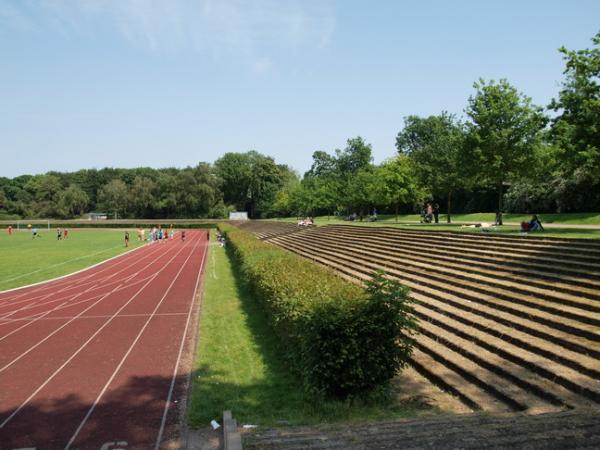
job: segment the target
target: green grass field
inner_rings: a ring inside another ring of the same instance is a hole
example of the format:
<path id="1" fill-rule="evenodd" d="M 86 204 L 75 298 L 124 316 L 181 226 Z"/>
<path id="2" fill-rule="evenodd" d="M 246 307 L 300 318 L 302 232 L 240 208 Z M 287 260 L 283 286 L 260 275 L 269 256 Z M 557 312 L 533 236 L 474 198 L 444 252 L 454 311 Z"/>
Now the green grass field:
<path id="1" fill-rule="evenodd" d="M 348 420 L 392 418 L 419 414 L 418 405 L 386 399 L 339 402 L 312 398 L 305 393 L 297 378 L 289 370 L 284 359 L 284 350 L 278 346 L 278 341 L 269 328 L 264 314 L 243 286 L 236 281 L 236 268 L 222 248 L 212 245 L 207 261 L 197 356 L 193 376 L 193 388 L 188 411 L 189 422 L 192 427 L 205 426 L 214 418 L 219 418 L 224 410 L 232 410 L 240 424 L 248 423 L 264 426 L 274 426 L 284 424 L 310 424 Z"/>
<path id="2" fill-rule="evenodd" d="M 85 230 L 75 229 L 69 230 L 69 239 L 58 241 L 54 229 L 40 231 L 40 237 L 33 239 L 31 233 L 27 231 L 14 231 L 10 237 L 4 229 L 0 237 L 0 291 L 30 284 L 68 274 L 92 265 L 129 250 L 124 247 L 124 230 Z M 129 249 L 134 248 L 142 244 L 137 241 L 135 230 L 129 230 L 131 238 Z"/>

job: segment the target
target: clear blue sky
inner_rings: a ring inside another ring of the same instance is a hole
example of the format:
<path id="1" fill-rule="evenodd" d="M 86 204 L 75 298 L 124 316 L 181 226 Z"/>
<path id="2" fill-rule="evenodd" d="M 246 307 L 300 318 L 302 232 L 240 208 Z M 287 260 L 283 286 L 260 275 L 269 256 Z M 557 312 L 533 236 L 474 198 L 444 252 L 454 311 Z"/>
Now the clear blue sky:
<path id="1" fill-rule="evenodd" d="M 310 168 L 312 151 L 343 148 L 347 139 L 361 134 L 372 145 L 376 163 L 395 154 L 395 137 L 408 114 L 429 115 L 445 110 L 462 115 L 475 80 L 506 78 L 539 105 L 546 105 L 558 91 L 564 65 L 557 48 L 563 45 L 573 49 L 591 47 L 591 39 L 600 28 L 600 1 L 512 0 L 495 1 L 321 0 L 0 0 L 0 177 L 104 167 L 179 167 L 213 161 L 226 152 L 255 149 L 302 172 Z"/>

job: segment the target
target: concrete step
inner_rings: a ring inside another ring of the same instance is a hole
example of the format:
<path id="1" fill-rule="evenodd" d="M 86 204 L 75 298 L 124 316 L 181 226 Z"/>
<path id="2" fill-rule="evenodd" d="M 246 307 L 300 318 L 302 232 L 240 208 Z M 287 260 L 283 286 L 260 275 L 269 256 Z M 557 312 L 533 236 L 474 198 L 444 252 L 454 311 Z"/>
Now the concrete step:
<path id="1" fill-rule="evenodd" d="M 570 383 L 568 377 L 572 376 L 576 374 L 576 370 L 571 367 L 566 367 L 562 366 L 559 368 L 562 374 L 566 372 L 566 375 L 562 375 L 559 377 L 563 383 L 568 385 L 566 389 L 563 385 L 556 386 L 552 386 L 552 389 L 547 389 L 554 392 L 563 390 L 562 396 L 567 398 L 566 402 L 568 402 L 568 404 L 573 403 L 580 405 L 586 401 L 576 396 L 581 394 L 575 393 L 575 400 L 569 397 L 571 394 L 564 395 L 566 394 L 564 392 L 569 390 L 570 387 L 572 393 L 572 391 L 578 392 L 589 388 L 591 386 L 585 386 L 577 385 L 577 383 Z M 527 368 L 522 366 L 520 370 L 528 370 L 532 367 L 536 368 L 537 373 L 535 371 L 534 374 L 540 374 L 540 373 L 545 374 L 548 379 L 556 378 L 552 371 L 547 368 L 548 367 L 555 368 L 559 365 L 551 360 L 544 357 L 542 359 L 547 367 L 540 367 L 539 362 L 540 360 L 539 355 L 533 354 L 528 355 L 530 358 L 537 359 L 536 364 L 531 361 L 527 361 L 522 358 L 522 356 L 515 356 L 521 353 L 521 354 L 525 353 L 521 349 L 517 347 L 512 348 L 513 354 L 513 361 L 519 362 L 523 361 L 531 367 Z M 316 259 L 320 262 L 334 267 L 338 270 L 345 271 L 349 277 L 357 276 L 363 280 L 368 278 L 368 274 L 361 271 L 348 272 L 348 267 L 341 264 L 339 264 L 339 260 L 332 261 L 332 260 L 310 253 L 309 255 L 312 259 Z M 589 374 L 596 375 L 595 369 L 589 369 L 587 375 L 580 374 L 575 377 L 581 379 L 587 377 Z M 440 379 L 436 380 L 436 377 L 431 374 L 424 373 L 424 376 L 426 376 L 435 382 L 440 383 Z M 587 381 L 594 387 L 596 387 L 598 381 L 592 378 L 592 379 Z M 510 361 L 509 362 L 505 362 L 502 364 L 513 364 L 513 371 L 516 371 L 517 363 Z M 490 341 L 490 336 L 485 336 L 483 339 L 480 335 L 479 338 L 483 342 Z M 593 368 L 593 359 L 590 363 L 589 358 L 584 357 L 584 364 L 592 364 Z M 425 316 L 428 317 L 435 316 L 435 314 L 425 310 Z M 585 366 L 577 362 L 571 365 L 577 368 L 578 366 L 586 368 Z M 473 405 L 469 403 L 468 399 L 461 398 L 461 400 L 466 401 L 469 406 L 473 407 Z M 494 344 L 488 344 L 488 349 L 494 349 Z M 546 349 L 542 349 L 541 353 L 550 353 L 550 351 Z M 596 396 L 598 392 L 590 390 L 592 396 Z M 444 381 L 442 379 L 442 386 L 451 391 L 453 391 L 446 386 L 443 386 Z M 518 317 L 513 317 L 513 320 L 523 320 Z M 498 348 L 502 348 L 502 344 L 500 344 L 495 346 Z M 418 362 L 415 366 L 416 369 L 419 370 Z M 420 367 L 421 371 L 425 371 L 425 367 Z M 504 350 L 504 354 L 511 354 L 505 350 Z M 457 390 L 456 395 L 460 395 L 460 391 Z M 455 332 L 454 339 L 458 339 Z M 484 350 L 491 354 L 492 352 L 489 350 Z M 451 339 L 446 339 L 447 342 L 451 342 Z M 568 361 L 565 357 L 562 361 Z M 540 388 L 539 389 L 543 392 L 547 392 Z M 573 353 L 569 356 L 573 357 Z M 305 255 L 308 253 L 304 251 Z M 479 352 L 483 351 L 481 348 Z M 434 336 L 430 336 L 430 340 L 431 338 Z M 480 355 L 477 352 L 476 355 Z M 480 362 L 486 360 L 480 360 Z M 523 334 L 527 336 L 524 332 Z M 497 340 L 499 339 L 493 338 Z M 543 397 L 543 393 L 541 396 Z M 586 395 L 582 395 L 585 397 Z M 538 343 L 539 345 L 539 338 Z M 494 364 L 490 363 L 492 365 Z"/>
<path id="2" fill-rule="evenodd" d="M 544 285 L 540 283 L 533 285 L 523 277 L 519 279 L 514 276 L 509 277 L 504 274 L 489 270 L 483 273 L 474 271 L 469 265 L 452 264 L 444 265 L 435 260 L 433 261 L 417 254 L 404 253 L 401 251 L 391 252 L 371 246 L 367 243 L 327 236 L 316 236 L 313 234 L 302 236 L 315 243 L 332 248 L 343 248 L 348 252 L 353 252 L 368 260 L 382 262 L 386 265 L 411 265 L 418 268 L 423 268 L 431 272 L 437 272 L 441 274 L 450 274 L 455 278 L 474 281 L 501 288 L 506 288 L 524 295 L 533 295 L 537 297 L 593 312 L 598 312 L 600 319 L 600 292 L 594 294 L 599 298 L 588 298 L 561 291 L 556 291 L 553 286 Z"/>
<path id="3" fill-rule="evenodd" d="M 579 321 L 565 314 L 561 314 L 558 308 L 550 312 L 501 298 L 490 288 L 481 287 L 474 291 L 471 286 L 463 280 L 455 280 L 448 276 L 443 278 L 425 271 L 415 271 L 406 266 L 396 266 L 392 267 L 368 261 L 354 254 L 350 254 L 339 248 L 328 250 L 317 244 L 313 244 L 305 240 L 297 239 L 293 236 L 285 236 L 285 242 L 296 244 L 334 259 L 342 260 L 347 264 L 355 266 L 355 270 L 362 271 L 369 275 L 375 270 L 382 269 L 399 279 L 413 290 L 426 290 L 430 287 L 442 292 L 455 294 L 468 301 L 492 306 L 497 309 L 518 315 L 524 315 L 530 319 L 564 331 L 578 335 L 595 342 L 600 342 L 600 328 L 594 324 L 590 324 L 585 320 Z"/>
<path id="4" fill-rule="evenodd" d="M 424 253 L 422 247 L 411 245 L 399 245 L 361 236 L 348 236 L 335 232 L 321 232 L 310 234 L 315 238 L 322 238 L 362 248 L 366 251 L 369 250 L 381 257 L 386 256 L 428 262 L 435 266 L 455 268 L 467 273 L 473 273 L 485 276 L 489 275 L 499 279 L 511 280 L 521 285 L 525 284 L 531 287 L 549 288 L 555 291 L 570 294 L 576 298 L 583 297 L 600 301 L 600 290 L 594 286 L 587 288 L 580 285 L 587 282 L 579 277 L 566 277 L 555 274 L 527 269 L 516 270 L 498 262 L 485 262 L 470 259 L 460 254 L 453 256 L 449 254 L 435 255 Z"/>

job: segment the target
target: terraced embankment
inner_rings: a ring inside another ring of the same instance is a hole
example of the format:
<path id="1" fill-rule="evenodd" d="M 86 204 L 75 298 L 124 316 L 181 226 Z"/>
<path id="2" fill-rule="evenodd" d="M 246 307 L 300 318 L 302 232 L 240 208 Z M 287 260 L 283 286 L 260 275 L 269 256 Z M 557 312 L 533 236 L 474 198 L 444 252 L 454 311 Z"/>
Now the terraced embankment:
<path id="1" fill-rule="evenodd" d="M 334 269 L 347 279 L 359 283 L 369 278 L 373 270 L 381 268 L 410 287 L 421 327 L 411 364 L 413 370 L 444 390 L 453 394 L 470 409 L 494 412 L 523 411 L 537 413 L 600 406 L 600 242 L 559 239 L 533 239 L 428 231 L 336 225 L 305 229 L 291 224 L 249 222 L 239 226 L 260 238 Z"/>

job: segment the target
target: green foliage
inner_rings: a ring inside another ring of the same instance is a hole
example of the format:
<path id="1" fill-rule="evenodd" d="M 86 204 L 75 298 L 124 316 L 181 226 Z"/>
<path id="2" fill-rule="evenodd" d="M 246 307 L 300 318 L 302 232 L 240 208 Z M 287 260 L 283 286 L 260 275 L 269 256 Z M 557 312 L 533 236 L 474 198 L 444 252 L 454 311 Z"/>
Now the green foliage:
<path id="1" fill-rule="evenodd" d="M 256 424 L 260 426 L 276 426 L 284 420 L 291 425 L 308 424 L 318 424 L 348 420 L 380 420 L 415 414 L 415 403 L 402 403 L 393 393 L 394 385 L 387 393 L 392 395 L 376 397 L 372 395 L 350 400 L 342 400 L 317 398 L 304 390 L 300 379 L 281 356 L 279 339 L 270 328 L 264 312 L 237 276 L 237 264 L 226 256 L 224 248 L 212 247 L 209 251 L 205 276 L 199 339 L 188 412 L 189 424 L 194 427 L 203 426 L 227 409 L 234 411 L 239 422 Z"/>
<path id="2" fill-rule="evenodd" d="M 100 208 L 109 211 L 114 211 L 122 216 L 126 216 L 129 210 L 130 200 L 128 188 L 125 182 L 119 179 L 114 179 L 101 189 L 98 196 Z"/>
<path id="3" fill-rule="evenodd" d="M 573 51 L 561 46 L 560 50 L 566 63 L 565 74 L 566 78 L 558 97 L 551 102 L 549 107 L 560 114 L 552 121 L 552 135 L 554 140 L 560 147 L 562 151 L 560 157 L 563 175 L 569 176 L 577 172 L 584 172 L 593 184 L 600 182 L 600 32 L 592 39 L 595 48 Z"/>
<path id="4" fill-rule="evenodd" d="M 503 79 L 498 82 L 481 80 L 473 85 L 477 93 L 470 97 L 466 111 L 471 121 L 467 123 L 468 136 L 464 161 L 464 166 L 469 169 L 476 180 L 496 186 L 498 190 L 498 211 L 502 212 L 502 197 L 503 183 L 519 179 L 528 175 L 535 156 L 535 150 L 541 136 L 540 132 L 546 124 L 546 118 L 543 114 L 541 108 L 531 105 L 531 99 L 521 94 L 511 85 Z"/>
<path id="5" fill-rule="evenodd" d="M 60 192 L 58 196 L 58 202 L 60 215 L 64 218 L 70 218 L 79 216 L 85 212 L 89 203 L 89 198 L 85 192 L 78 185 L 72 184 L 66 189 Z"/>
<path id="6" fill-rule="evenodd" d="M 405 363 L 412 347 L 411 335 L 415 329 L 415 322 L 413 318 L 406 288 L 378 273 L 366 291 L 344 281 L 330 271 L 266 243 L 261 242 L 248 233 L 227 225 L 219 225 L 240 264 L 243 278 L 268 315 L 271 326 L 285 348 L 290 362 L 300 375 L 307 390 L 335 397 L 343 398 L 378 387 L 390 380 Z"/>
<path id="7" fill-rule="evenodd" d="M 277 192 L 285 183 L 289 176 L 290 169 L 284 165 L 277 165 L 273 158 L 261 154 L 255 151 L 250 151 L 246 153 L 227 153 L 215 162 L 215 169 L 217 176 L 221 177 L 224 200 L 226 204 L 233 204 L 239 210 L 248 212 L 251 218 L 260 218 L 262 214 L 268 211 L 275 200 Z"/>
<path id="8" fill-rule="evenodd" d="M 0 178 L 0 191 L 6 197 L 0 209 L 24 218 L 58 218 L 63 219 L 77 217 L 89 211 L 103 211 L 113 215 L 116 211 L 119 217 L 157 218 L 196 217 L 213 217 L 221 212 L 225 213 L 227 209 L 222 203 L 221 182 L 209 164 L 199 163 L 196 167 L 156 169 L 148 168 L 120 169 L 106 168 L 99 170 L 82 170 L 72 173 L 51 172 L 45 175 L 17 177 L 13 179 Z"/>
<path id="9" fill-rule="evenodd" d="M 454 116 L 443 111 L 440 115 L 423 118 L 416 116 L 406 117 L 404 129 L 397 135 L 396 146 L 400 153 L 408 156 L 416 164 L 415 172 L 422 186 L 427 187 L 433 195 L 447 198 L 447 211 L 448 223 L 450 223 L 450 215 L 452 194 L 466 185 L 466 176 L 461 158 L 462 152 L 464 148 L 465 134 L 464 126 L 458 122 Z"/>
<path id="10" fill-rule="evenodd" d="M 399 206 L 403 204 L 415 204 L 420 202 L 426 194 L 417 182 L 414 165 L 405 155 L 400 155 L 395 158 L 384 161 L 381 165 L 376 168 L 372 195 L 376 204 L 393 205 L 397 218 Z"/>
<path id="11" fill-rule="evenodd" d="M 473 85 L 477 93 L 470 97 L 466 112 L 471 121 L 467 123 L 469 152 L 467 156 L 471 159 L 471 168 L 473 173 L 477 173 L 478 178 L 489 182 L 495 187 L 505 182 L 528 174 L 529 167 L 535 157 L 535 149 L 540 137 L 540 132 L 547 122 L 540 107 L 532 106 L 530 98 L 521 94 L 503 78 L 498 82 L 481 80 Z"/>

